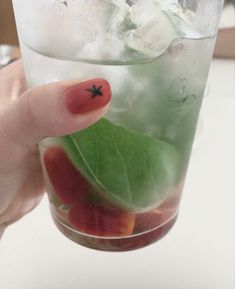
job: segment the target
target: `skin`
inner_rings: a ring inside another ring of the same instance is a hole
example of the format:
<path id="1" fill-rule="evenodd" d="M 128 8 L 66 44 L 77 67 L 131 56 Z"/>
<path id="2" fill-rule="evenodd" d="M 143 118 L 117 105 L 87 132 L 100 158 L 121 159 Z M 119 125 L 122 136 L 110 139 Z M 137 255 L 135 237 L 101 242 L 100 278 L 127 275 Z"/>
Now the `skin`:
<path id="1" fill-rule="evenodd" d="M 108 104 L 104 107 L 82 115 L 75 115 L 69 112 L 65 104 L 65 96 L 64 92 L 69 88 L 79 85 L 79 81 L 68 81 L 55 83 L 27 90 L 24 74 L 21 61 L 17 61 L 0 71 L 0 237 L 5 227 L 19 219 L 34 208 L 40 201 L 45 191 L 45 187 L 40 162 L 38 148 L 38 144 L 40 140 L 47 136 L 56 136 L 68 134 L 85 128 L 96 122 L 100 118 L 104 115 L 108 108 Z"/>

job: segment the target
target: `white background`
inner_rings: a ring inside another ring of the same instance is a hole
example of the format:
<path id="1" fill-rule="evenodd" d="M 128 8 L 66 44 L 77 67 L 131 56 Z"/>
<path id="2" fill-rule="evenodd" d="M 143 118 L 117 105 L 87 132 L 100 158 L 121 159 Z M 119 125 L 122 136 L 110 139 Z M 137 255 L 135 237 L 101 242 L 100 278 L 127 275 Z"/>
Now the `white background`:
<path id="1" fill-rule="evenodd" d="M 7 229 L 0 244 L 0 289 L 234 289 L 234 184 L 235 168 L 234 143 L 235 62 L 226 60 L 213 60 L 209 80 L 207 96 L 204 101 L 200 119 L 200 130 L 197 136 L 183 197 L 179 219 L 170 233 L 162 240 L 155 244 L 140 250 L 124 253 L 111 253 L 99 252 L 84 248 L 65 238 L 55 227 L 51 219 L 46 198 L 45 197 L 39 207 L 16 224 Z"/>

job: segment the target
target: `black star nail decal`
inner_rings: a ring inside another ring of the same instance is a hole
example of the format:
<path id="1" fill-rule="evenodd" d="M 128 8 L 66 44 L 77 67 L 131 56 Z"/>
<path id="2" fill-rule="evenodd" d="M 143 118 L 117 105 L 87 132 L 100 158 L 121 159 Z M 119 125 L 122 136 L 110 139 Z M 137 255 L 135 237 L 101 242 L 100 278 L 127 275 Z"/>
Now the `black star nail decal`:
<path id="1" fill-rule="evenodd" d="M 103 95 L 102 91 L 101 93 L 102 85 L 98 87 L 95 85 L 93 85 L 91 89 L 86 89 L 86 91 L 88 91 L 92 93 L 92 97 L 90 98 L 94 98 L 98 96 L 103 96 Z"/>

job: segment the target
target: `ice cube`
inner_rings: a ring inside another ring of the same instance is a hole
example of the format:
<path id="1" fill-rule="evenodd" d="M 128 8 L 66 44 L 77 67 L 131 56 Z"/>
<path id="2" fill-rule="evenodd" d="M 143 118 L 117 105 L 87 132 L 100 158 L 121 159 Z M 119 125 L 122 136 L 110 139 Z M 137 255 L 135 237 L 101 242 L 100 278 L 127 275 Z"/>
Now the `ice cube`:
<path id="1" fill-rule="evenodd" d="M 126 3 L 130 6 L 131 6 L 135 5 L 138 0 L 126 0 Z"/>
<path id="2" fill-rule="evenodd" d="M 194 39 L 198 39 L 202 38 L 202 36 L 199 32 L 194 25 L 195 21 L 197 17 L 196 13 L 193 10 L 189 9 L 183 9 L 180 5 L 176 3 L 176 4 L 166 6 L 162 6 L 163 11 L 164 11 L 174 26 L 178 34 L 183 38 Z"/>
<path id="3" fill-rule="evenodd" d="M 129 17 L 130 6 L 123 0 L 103 1 L 97 0 L 94 2 L 88 1 L 87 8 L 84 15 L 82 16 L 83 20 L 78 28 L 79 32 L 84 31 L 84 32 L 77 41 L 78 44 L 82 44 L 77 51 L 76 58 L 95 60 L 99 61 L 104 60 L 104 61 L 121 60 L 121 56 L 124 50 L 124 46 L 122 38 L 123 31 L 128 30 L 131 24 Z M 81 25 L 85 24 L 88 28 L 81 29 Z M 92 25 L 87 25 L 88 23 L 92 23 Z"/>
<path id="4" fill-rule="evenodd" d="M 137 20 L 135 21 L 137 28 L 132 30 L 127 33 L 126 38 L 126 48 L 139 52 L 149 57 L 157 57 L 164 53 L 173 41 L 179 37 L 176 32 L 170 20 L 165 13 L 161 10 L 160 6 L 153 2 L 152 5 L 147 5 L 142 1 L 136 3 L 136 4 L 133 8 L 134 18 Z"/>
<path id="5" fill-rule="evenodd" d="M 208 24 L 206 20 L 205 22 L 205 17 L 201 17 L 206 13 L 204 11 L 207 6 L 211 6 L 211 0 L 200 1 L 190 0 L 154 0 L 156 4 L 158 4 L 169 19 L 175 29 L 177 34 L 182 38 L 193 39 L 200 39 L 214 34 L 208 31 L 213 29 L 208 29 Z M 209 3 L 209 5 L 205 3 L 205 1 Z M 200 9 L 202 5 L 203 9 Z M 200 4 L 202 1 L 203 5 Z"/>
<path id="6" fill-rule="evenodd" d="M 25 20 L 22 20 L 22 39 L 25 44 L 35 50 L 46 55 L 66 59 L 76 59 L 104 61 L 137 61 L 144 60 L 157 57 L 165 52 L 174 40 L 181 38 L 200 38 L 201 36 L 194 27 L 195 19 L 197 19 L 195 12 L 191 9 L 183 6 L 176 0 L 89 0 L 79 1 L 69 0 L 65 1 L 43 0 L 51 4 L 45 5 L 38 1 L 37 13 L 28 15 Z"/>

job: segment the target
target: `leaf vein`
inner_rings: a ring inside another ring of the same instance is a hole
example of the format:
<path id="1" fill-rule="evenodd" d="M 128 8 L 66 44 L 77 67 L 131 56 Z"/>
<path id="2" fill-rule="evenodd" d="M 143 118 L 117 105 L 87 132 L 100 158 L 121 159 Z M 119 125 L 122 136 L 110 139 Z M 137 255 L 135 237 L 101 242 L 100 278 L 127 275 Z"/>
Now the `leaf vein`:
<path id="1" fill-rule="evenodd" d="M 112 134 L 111 140 L 114 145 L 115 146 L 120 157 L 120 159 L 123 165 L 124 170 L 126 177 L 128 189 L 128 193 L 127 191 L 130 200 L 134 199 L 133 198 L 132 195 L 131 185 L 129 180 L 129 176 L 126 163 L 125 162 L 124 158 L 118 146 L 117 142 L 114 142 L 114 136 L 110 130 L 111 136 Z"/>
<path id="2" fill-rule="evenodd" d="M 98 138 L 95 130 L 93 126 L 92 128 L 92 131 L 94 136 L 96 147 L 96 157 L 95 170 L 95 174 L 97 177 L 98 179 L 99 167 L 99 151 Z"/>

